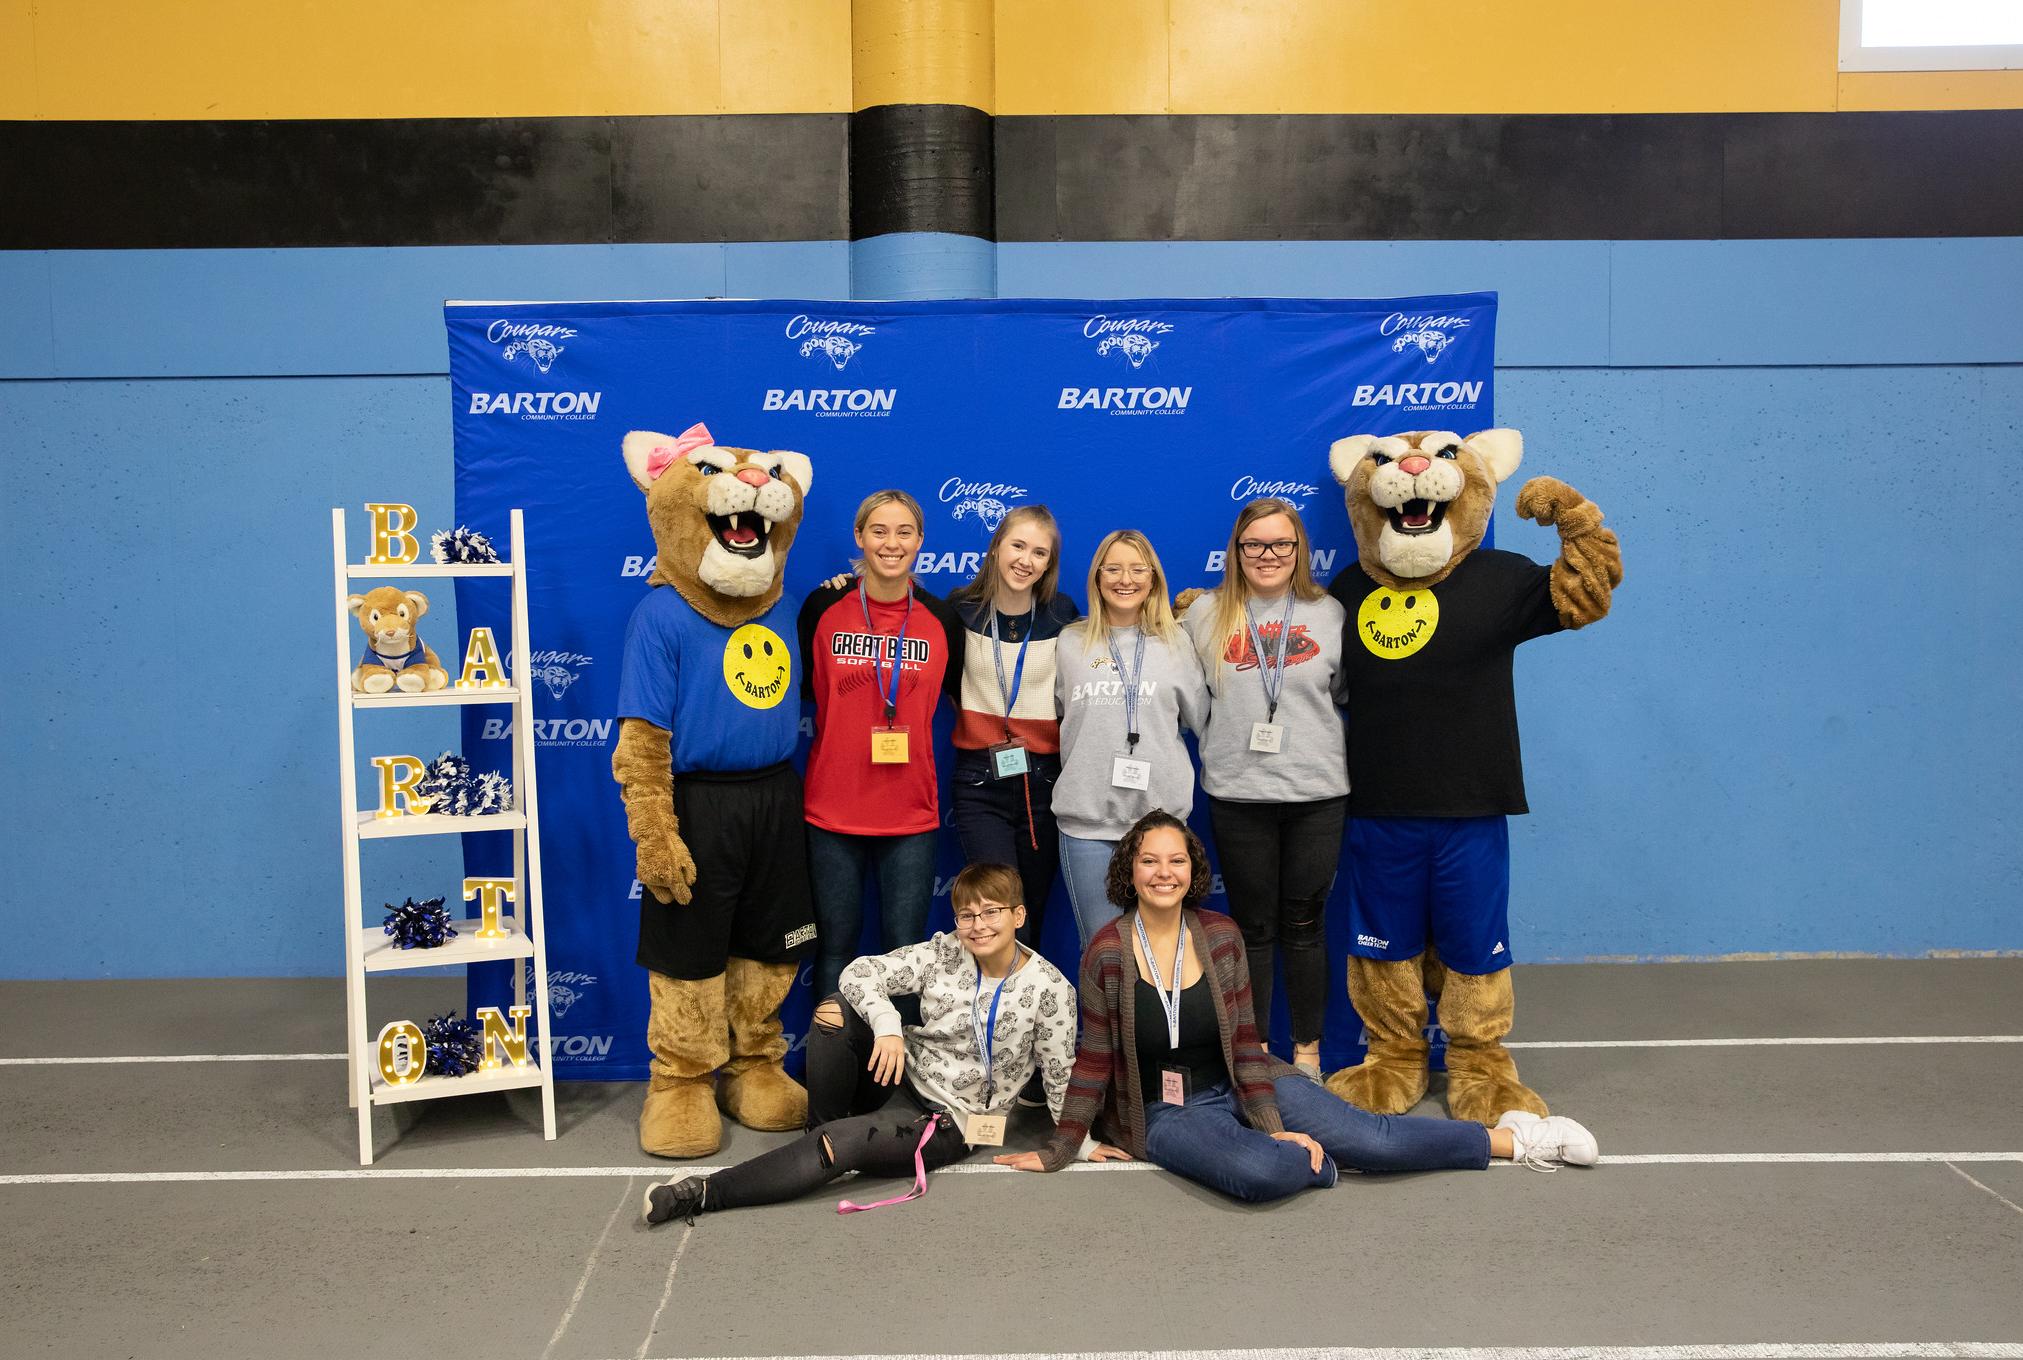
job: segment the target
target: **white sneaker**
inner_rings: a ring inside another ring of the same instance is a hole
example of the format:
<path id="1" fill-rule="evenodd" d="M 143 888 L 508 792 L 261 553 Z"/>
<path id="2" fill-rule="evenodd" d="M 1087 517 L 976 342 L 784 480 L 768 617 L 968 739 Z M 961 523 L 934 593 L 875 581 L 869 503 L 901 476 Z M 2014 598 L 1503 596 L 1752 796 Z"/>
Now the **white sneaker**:
<path id="1" fill-rule="evenodd" d="M 1594 1166 L 1599 1158 L 1597 1139 L 1584 1125 L 1564 1116 L 1542 1116 L 1514 1110 L 1505 1113 L 1495 1126 L 1511 1131 L 1515 1146 L 1512 1162 L 1543 1172 L 1557 1171 L 1559 1163 L 1581 1166 Z"/>

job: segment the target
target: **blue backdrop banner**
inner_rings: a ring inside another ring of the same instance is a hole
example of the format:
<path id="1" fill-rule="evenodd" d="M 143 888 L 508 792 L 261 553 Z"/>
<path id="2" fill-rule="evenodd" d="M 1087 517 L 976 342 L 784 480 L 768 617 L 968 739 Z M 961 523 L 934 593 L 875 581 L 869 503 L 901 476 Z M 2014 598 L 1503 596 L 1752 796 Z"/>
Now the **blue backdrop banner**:
<path id="1" fill-rule="evenodd" d="M 1176 589 L 1217 583 L 1233 514 L 1256 495 L 1281 495 L 1304 510 L 1322 582 L 1355 557 L 1343 506 L 1325 461 L 1334 438 L 1432 428 L 1469 433 L 1493 425 L 1494 293 L 1372 300 L 1011 300 L 893 303 L 812 301 L 448 304 L 457 519 L 505 544 L 509 508 L 526 512 L 533 670 L 534 700 L 555 1071 L 567 1079 L 640 1079 L 647 1073 L 645 975 L 634 961 L 641 887 L 610 762 L 623 633 L 654 563 L 644 504 L 619 455 L 627 430 L 682 431 L 700 420 L 723 445 L 799 451 L 813 459 L 814 487 L 787 569 L 787 592 L 796 597 L 852 559 L 851 516 L 861 497 L 884 486 L 910 490 L 928 513 L 918 579 L 939 594 L 971 579 L 990 533 L 1014 505 L 1048 504 L 1065 532 L 1061 582 L 1082 605 L 1090 551 L 1106 531 L 1135 526 L 1151 536 Z M 1323 1054 L 1329 1068 L 1360 1058 L 1360 1028 L 1341 987 L 1344 934 L 1340 900 L 1330 904 L 1334 988 Z M 497 708 L 464 709 L 464 752 L 480 770 L 509 766 L 510 718 Z M 459 581 L 458 622 L 512 634 L 502 582 Z M 1058 886 L 1042 948 L 1072 980 L 1077 974 L 1073 920 Z M 509 836 L 465 837 L 468 873 L 510 872 Z M 946 884 L 961 863 L 952 833 L 944 836 L 931 929 L 950 928 Z M 811 1006 L 806 971 L 784 1014 L 798 1041 Z M 495 1004 L 510 978 L 474 978 L 473 1003 Z M 947 820 L 947 705 L 935 740 Z M 1273 1031 L 1286 1038 L 1282 986 Z M 1219 879 L 1207 906 L 1226 910 Z M 867 949 L 877 916 L 867 899 Z"/>

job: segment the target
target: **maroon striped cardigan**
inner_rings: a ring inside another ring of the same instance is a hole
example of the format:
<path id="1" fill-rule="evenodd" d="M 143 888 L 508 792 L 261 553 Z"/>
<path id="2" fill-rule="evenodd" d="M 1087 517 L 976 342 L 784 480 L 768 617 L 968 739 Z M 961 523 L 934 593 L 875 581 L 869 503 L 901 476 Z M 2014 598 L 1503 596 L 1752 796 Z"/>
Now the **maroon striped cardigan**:
<path id="1" fill-rule="evenodd" d="M 1084 955 L 1080 970 L 1079 1005 L 1081 1033 L 1075 1064 L 1054 1136 L 1039 1152 L 1044 1170 L 1058 1170 L 1074 1160 L 1091 1128 L 1138 1159 L 1145 1160 L 1145 1114 L 1136 1049 L 1135 985 L 1139 978 L 1134 951 L 1127 942 L 1135 930 L 1135 908 L 1099 930 Z M 1253 1019 L 1247 958 L 1241 933 L 1231 918 L 1216 912 L 1185 910 L 1182 917 L 1214 984 L 1211 990 L 1227 1070 L 1249 1126 L 1268 1133 L 1283 1131 L 1272 1082 L 1297 1070 L 1261 1050 Z"/>

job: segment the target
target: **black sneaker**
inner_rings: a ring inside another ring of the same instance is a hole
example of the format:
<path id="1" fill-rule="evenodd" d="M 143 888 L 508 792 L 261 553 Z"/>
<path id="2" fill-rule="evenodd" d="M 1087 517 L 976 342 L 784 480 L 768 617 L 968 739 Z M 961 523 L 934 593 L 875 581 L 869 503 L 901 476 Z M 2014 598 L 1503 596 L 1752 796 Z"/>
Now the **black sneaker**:
<path id="1" fill-rule="evenodd" d="M 642 1207 L 643 1220 L 649 1225 L 664 1223 L 680 1217 L 692 1226 L 703 1204 L 707 1182 L 706 1178 L 690 1176 L 652 1185 L 646 1192 Z"/>

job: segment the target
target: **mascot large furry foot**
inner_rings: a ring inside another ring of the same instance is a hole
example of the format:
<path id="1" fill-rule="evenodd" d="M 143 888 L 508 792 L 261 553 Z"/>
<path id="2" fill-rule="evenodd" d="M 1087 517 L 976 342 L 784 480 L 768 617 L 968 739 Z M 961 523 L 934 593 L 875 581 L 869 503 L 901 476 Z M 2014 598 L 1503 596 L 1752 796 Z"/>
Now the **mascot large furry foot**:
<path id="1" fill-rule="evenodd" d="M 730 1036 L 730 1058 L 724 1069 L 718 1096 L 726 1113 L 748 1128 L 766 1131 L 800 1130 L 805 1125 L 808 1105 L 806 1089 L 787 1075 L 782 1065 L 788 1046 L 778 1012 L 796 978 L 797 966 L 791 963 L 770 965 L 732 957 L 725 978 L 726 1009 Z"/>
<path id="2" fill-rule="evenodd" d="M 653 1055 L 647 1093 L 640 1118 L 641 1150 L 656 1156 L 683 1158 L 706 1156 L 719 1150 L 722 1132 L 714 1095 L 714 1075 L 729 1059 L 728 1033 L 725 1023 L 725 976 L 696 981 L 677 979 L 648 970 L 650 1002 L 647 1039 Z"/>
<path id="3" fill-rule="evenodd" d="M 1559 530 L 1560 554 L 1549 566 L 1480 545 L 1490 524 L 1497 486 L 1515 472 L 1524 451 L 1517 431 L 1491 428 L 1466 438 L 1444 430 L 1345 438 L 1331 448 L 1330 466 L 1344 493 L 1359 556 L 1329 587 L 1353 621 L 1343 657 L 1351 785 L 1346 869 L 1352 880 L 1350 997 L 1369 1034 L 1369 1058 L 1329 1079 L 1329 1090 L 1364 1108 L 1387 1114 L 1407 1110 L 1426 1090 L 1424 1024 L 1430 992 L 1448 1039 L 1448 1106 L 1454 1117 L 1492 1124 L 1510 1110 L 1545 1115 L 1546 1103 L 1521 1083 L 1503 1040 L 1513 1022 L 1514 990 L 1509 969 L 1507 816 L 1526 813 L 1512 681 L 1513 650 L 1527 640 L 1588 625 L 1607 615 L 1622 574 L 1619 543 L 1594 504 L 1555 478 L 1533 478 L 1516 498 L 1518 514 Z"/>
<path id="4" fill-rule="evenodd" d="M 1514 1009 L 1514 989 L 1509 968 L 1486 975 L 1472 975 L 1449 972 L 1439 996 L 1438 1019 L 1446 1034 L 1447 1106 L 1453 1118 L 1494 1125 L 1504 1113 L 1515 1110 L 1543 1116 L 1550 1113 L 1544 1101 L 1519 1080 L 1515 1063 L 1501 1040 L 1511 1029 Z"/>
<path id="5" fill-rule="evenodd" d="M 1397 961 L 1374 960 L 1352 956 L 1348 960 L 1348 992 L 1352 1004 L 1364 1023 L 1368 1048 L 1364 1063 L 1335 1072 L 1325 1083 L 1328 1090 L 1349 1103 L 1377 1114 L 1402 1114 L 1411 1110 L 1428 1090 L 1428 1043 L 1424 1031 L 1427 1014 L 1427 992 L 1423 971 L 1423 956 Z"/>
<path id="6" fill-rule="evenodd" d="M 750 1128 L 772 1131 L 800 1128 L 806 1116 L 806 1093 L 780 1066 L 788 1048 L 777 1013 L 815 936 L 799 778 L 788 763 L 799 741 L 797 602 L 783 597 L 784 564 L 813 479 L 804 454 L 719 447 L 698 424 L 679 437 L 635 430 L 622 441 L 625 465 L 645 498 L 657 552 L 649 590 L 628 625 L 619 696 L 619 736 L 611 765 L 622 792 L 642 892 L 638 960 L 649 976 L 651 1076 L 639 1123 L 642 1150 L 665 1157 L 708 1156 L 721 1146 L 719 1108 Z"/>

